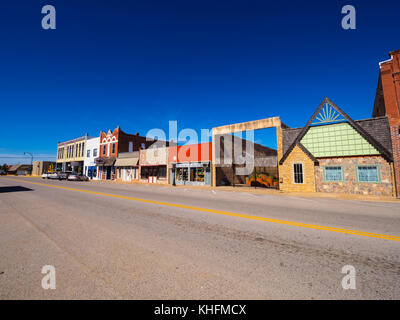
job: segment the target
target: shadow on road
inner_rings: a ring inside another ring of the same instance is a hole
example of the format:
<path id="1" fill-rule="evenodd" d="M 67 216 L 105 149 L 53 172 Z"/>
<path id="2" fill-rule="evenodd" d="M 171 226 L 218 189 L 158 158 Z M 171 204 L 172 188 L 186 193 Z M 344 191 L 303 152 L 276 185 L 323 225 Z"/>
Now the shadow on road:
<path id="1" fill-rule="evenodd" d="M 28 188 L 20 186 L 7 186 L 5 187 L 0 187 L 0 193 L 14 192 L 25 191 L 33 191 L 33 189 Z"/>

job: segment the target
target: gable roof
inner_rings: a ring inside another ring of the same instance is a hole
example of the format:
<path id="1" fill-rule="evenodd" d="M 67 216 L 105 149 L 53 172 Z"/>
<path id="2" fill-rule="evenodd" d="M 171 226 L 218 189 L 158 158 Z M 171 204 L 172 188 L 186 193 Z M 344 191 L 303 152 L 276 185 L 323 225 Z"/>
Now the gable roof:
<path id="1" fill-rule="evenodd" d="M 391 150 L 391 144 L 386 141 L 385 143 L 387 148 L 386 148 L 379 142 L 374 138 L 377 131 L 377 127 L 368 122 L 362 123 L 363 120 L 357 121 L 352 120 L 347 114 L 329 99 L 330 98 L 325 97 L 305 126 L 299 130 L 298 134 L 290 145 L 286 150 L 287 151 L 283 150 L 284 154 L 282 158 L 279 162 L 280 165 L 282 165 L 292 150 L 297 144 L 305 153 L 305 149 L 308 153 L 308 155 L 314 162 L 315 158 L 313 157 L 311 158 L 312 154 L 300 143 L 301 140 L 305 135 L 309 129 L 313 120 L 317 117 L 324 106 L 327 103 L 346 120 L 350 125 L 353 128 L 365 139 L 381 153 L 387 161 L 393 161 L 392 156 L 389 150 Z M 298 132 L 293 129 L 290 130 L 294 131 L 286 138 L 289 140 L 293 139 L 294 134 Z M 379 135 L 383 141 L 382 133 L 377 134 Z M 373 136 L 367 131 L 372 131 Z"/>

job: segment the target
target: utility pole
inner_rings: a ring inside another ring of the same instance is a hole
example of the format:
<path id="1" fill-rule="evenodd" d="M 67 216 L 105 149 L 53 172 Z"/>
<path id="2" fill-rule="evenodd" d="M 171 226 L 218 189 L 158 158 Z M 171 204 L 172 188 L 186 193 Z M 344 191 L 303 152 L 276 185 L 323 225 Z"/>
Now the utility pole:
<path id="1" fill-rule="evenodd" d="M 33 167 L 33 154 L 29 152 L 24 152 L 24 155 L 29 154 L 31 157 L 31 171 L 30 175 L 32 175 Z"/>

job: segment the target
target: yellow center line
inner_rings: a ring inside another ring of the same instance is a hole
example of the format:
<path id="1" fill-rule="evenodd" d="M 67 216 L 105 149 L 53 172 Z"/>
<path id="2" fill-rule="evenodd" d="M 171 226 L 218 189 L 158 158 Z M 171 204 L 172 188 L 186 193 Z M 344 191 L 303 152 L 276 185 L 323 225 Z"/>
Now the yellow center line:
<path id="1" fill-rule="evenodd" d="M 241 218 L 249 219 L 280 224 L 300 227 L 334 232 L 382 239 L 396 241 L 400 241 L 400 236 L 396 236 L 381 234 L 367 232 L 347 229 L 326 226 L 316 225 L 298 222 L 283 220 L 250 215 L 218 210 L 203 208 L 194 206 L 171 203 L 153 200 L 144 199 L 100 192 L 87 190 L 68 187 L 48 184 L 17 179 L 27 183 L 62 189 L 67 190 L 92 194 L 111 197 L 129 200 L 160 205 L 197 211 L 209 213 L 212 213 Z M 12 178 L 8 180 L 17 180 Z"/>

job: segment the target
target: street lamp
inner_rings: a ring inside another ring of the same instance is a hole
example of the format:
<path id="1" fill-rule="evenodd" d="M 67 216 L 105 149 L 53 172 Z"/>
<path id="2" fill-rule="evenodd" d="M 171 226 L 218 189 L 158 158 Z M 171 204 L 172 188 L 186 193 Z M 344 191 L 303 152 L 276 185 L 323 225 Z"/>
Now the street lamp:
<path id="1" fill-rule="evenodd" d="M 176 186 L 176 161 L 177 157 L 175 155 L 173 158 L 174 163 L 173 164 L 172 174 L 173 172 L 173 181 L 172 185 L 175 186 Z"/>
<path id="2" fill-rule="evenodd" d="M 24 152 L 24 155 L 29 154 L 31 157 L 31 174 L 29 175 L 32 175 L 33 163 L 33 154 L 29 152 Z"/>

